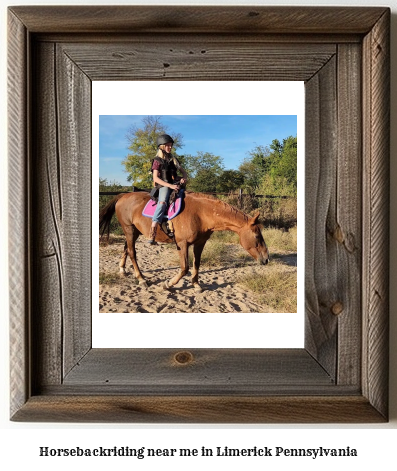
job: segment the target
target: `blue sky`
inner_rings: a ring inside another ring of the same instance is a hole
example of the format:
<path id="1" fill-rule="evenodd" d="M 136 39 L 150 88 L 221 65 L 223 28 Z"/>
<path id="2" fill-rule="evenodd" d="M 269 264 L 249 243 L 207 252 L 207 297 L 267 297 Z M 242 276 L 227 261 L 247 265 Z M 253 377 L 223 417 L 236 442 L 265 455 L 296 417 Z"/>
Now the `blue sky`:
<path id="1" fill-rule="evenodd" d="M 244 159 L 248 156 L 248 152 L 258 145 L 269 146 L 273 139 L 280 139 L 297 135 L 297 117 L 293 115 L 273 115 L 269 116 L 253 115 L 229 115 L 225 116 L 213 115 L 206 116 L 200 115 L 161 115 L 161 122 L 167 126 L 169 134 L 178 133 L 182 134 L 184 145 L 177 153 L 194 155 L 199 151 L 212 153 L 223 158 L 223 162 L 226 169 L 237 169 Z M 140 125 L 144 116 L 122 115 L 99 115 L 99 174 L 101 178 L 105 178 L 110 182 L 115 182 L 124 185 L 132 185 L 126 181 L 127 175 L 121 162 L 128 154 L 128 142 L 126 136 L 132 125 Z"/>

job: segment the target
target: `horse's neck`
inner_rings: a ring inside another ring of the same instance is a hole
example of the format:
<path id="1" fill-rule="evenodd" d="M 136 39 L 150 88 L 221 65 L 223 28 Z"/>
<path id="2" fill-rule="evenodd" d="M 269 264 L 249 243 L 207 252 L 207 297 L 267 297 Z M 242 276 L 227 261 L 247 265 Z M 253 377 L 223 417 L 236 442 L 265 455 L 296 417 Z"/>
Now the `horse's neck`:
<path id="1" fill-rule="evenodd" d="M 236 210 L 220 201 L 214 200 L 210 200 L 208 206 L 208 211 L 209 217 L 211 221 L 211 226 L 212 230 L 217 231 L 228 230 L 238 232 L 240 228 L 244 226 L 247 220 L 245 215 L 240 211 Z"/>

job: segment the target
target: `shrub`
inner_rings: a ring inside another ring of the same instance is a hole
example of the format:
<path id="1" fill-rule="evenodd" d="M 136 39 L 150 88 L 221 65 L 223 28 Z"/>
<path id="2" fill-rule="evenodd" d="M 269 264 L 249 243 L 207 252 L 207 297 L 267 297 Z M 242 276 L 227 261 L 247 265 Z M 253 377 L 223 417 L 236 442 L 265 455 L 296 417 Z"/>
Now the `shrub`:
<path id="1" fill-rule="evenodd" d="M 262 233 L 265 241 L 271 253 L 276 252 L 297 252 L 297 228 L 296 226 L 288 232 L 273 228 L 265 229 Z"/>
<path id="2" fill-rule="evenodd" d="M 238 208 L 247 214 L 252 215 L 259 211 L 260 215 L 260 220 L 265 227 L 271 227 L 288 230 L 297 224 L 297 200 L 292 187 L 280 184 L 281 186 L 277 187 L 268 185 L 264 185 L 256 189 L 256 194 L 265 196 L 255 196 L 255 194 L 243 194 L 241 199 L 237 193 L 232 193 L 226 197 L 221 198 L 227 203 Z"/>
<path id="3" fill-rule="evenodd" d="M 120 280 L 119 276 L 113 273 L 100 272 L 99 275 L 99 285 L 108 285 L 115 284 Z"/>
<path id="4" fill-rule="evenodd" d="M 133 190 L 133 187 L 123 186 L 115 182 L 110 183 L 105 179 L 99 178 L 99 192 L 129 192 Z M 110 233 L 117 235 L 123 235 L 123 231 L 117 219 L 116 214 L 112 218 L 110 226 Z M 99 211 L 109 203 L 116 195 L 99 195 Z"/>
<path id="5" fill-rule="evenodd" d="M 265 271 L 261 272 L 260 276 L 256 274 L 245 275 L 238 280 L 238 283 L 250 290 L 258 296 L 258 300 L 261 304 L 269 306 L 273 311 L 278 312 L 292 313 L 297 312 L 297 274 L 295 269 L 284 267 L 280 263 L 270 262 Z"/>

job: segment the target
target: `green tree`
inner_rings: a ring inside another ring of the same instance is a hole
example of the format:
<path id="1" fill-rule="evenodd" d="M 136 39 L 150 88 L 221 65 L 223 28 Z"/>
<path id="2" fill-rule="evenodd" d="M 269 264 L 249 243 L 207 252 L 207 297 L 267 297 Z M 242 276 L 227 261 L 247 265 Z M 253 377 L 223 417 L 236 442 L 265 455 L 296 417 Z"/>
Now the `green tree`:
<path id="1" fill-rule="evenodd" d="M 252 162 L 262 173 L 266 172 L 271 164 L 271 159 L 272 155 L 270 151 L 269 147 L 260 145 L 255 147 L 252 151 L 248 152 Z"/>
<path id="2" fill-rule="evenodd" d="M 103 178 L 99 177 L 99 191 L 102 192 L 128 192 L 133 191 L 133 187 L 131 186 L 122 185 L 115 181 L 111 182 L 110 182 L 105 178 Z M 104 199 L 105 198 L 113 198 L 113 196 L 109 195 L 102 195 Z"/>
<path id="3" fill-rule="evenodd" d="M 285 180 L 296 189 L 297 187 L 297 137 L 290 136 L 283 140 L 281 145 L 278 140 L 273 141 L 274 145 L 274 160 L 270 169 L 270 175 L 274 178 L 278 177 Z"/>
<path id="4" fill-rule="evenodd" d="M 198 192 L 216 192 L 217 190 L 218 179 L 224 170 L 223 159 L 219 156 L 215 156 L 214 154 L 206 152 L 198 152 L 196 156 L 188 155 L 184 155 L 184 165 L 189 177 L 189 185 L 187 189 Z"/>
<path id="5" fill-rule="evenodd" d="M 174 140 L 173 154 L 179 159 L 175 152 L 175 150 L 183 146 L 183 138 L 181 134 L 172 132 L 161 121 L 161 117 L 157 116 L 148 116 L 142 119 L 141 126 L 132 126 L 127 135 L 129 153 L 122 162 L 128 175 L 127 180 L 131 182 L 136 186 L 149 189 L 152 185 L 152 178 L 151 167 L 152 161 L 157 152 L 157 137 L 161 134 L 166 133 L 172 136 Z"/>
<path id="6" fill-rule="evenodd" d="M 281 157 L 283 150 L 283 146 L 278 139 L 274 139 L 271 144 L 270 147 L 270 148 L 273 152 L 273 156 L 277 158 L 276 159 Z M 286 139 L 282 140 L 285 141 L 285 140 Z"/>
<path id="7" fill-rule="evenodd" d="M 273 186 L 274 188 L 285 185 L 292 186 L 296 193 L 297 181 L 297 137 L 289 136 L 281 142 L 277 139 L 273 140 L 269 147 L 257 146 L 248 153 L 249 157 L 245 159 L 238 169 L 244 176 L 245 181 L 244 186 L 249 190 L 253 190 L 261 187 L 264 180 L 266 181 L 266 186 Z M 275 180 L 272 184 L 269 178 Z"/>
<path id="8" fill-rule="evenodd" d="M 243 175 L 244 179 L 244 187 L 248 189 L 248 190 L 252 190 L 258 187 L 263 176 L 270 169 L 271 163 L 270 164 L 271 154 L 269 148 L 261 145 L 254 147 L 254 149 L 248 152 L 248 157 L 244 159 L 238 170 Z"/>
<path id="9" fill-rule="evenodd" d="M 244 175 L 240 171 L 236 170 L 224 170 L 220 175 L 218 179 L 217 188 L 217 192 L 230 192 L 243 187 L 244 181 Z"/>

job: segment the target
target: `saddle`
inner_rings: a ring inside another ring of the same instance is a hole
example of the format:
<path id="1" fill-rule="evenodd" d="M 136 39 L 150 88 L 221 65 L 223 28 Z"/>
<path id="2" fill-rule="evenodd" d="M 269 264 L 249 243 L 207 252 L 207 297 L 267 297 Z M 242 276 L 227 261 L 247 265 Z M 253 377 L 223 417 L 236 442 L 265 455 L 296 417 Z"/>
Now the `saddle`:
<path id="1" fill-rule="evenodd" d="M 180 213 L 182 209 L 182 203 L 184 194 L 184 190 L 182 189 L 178 191 L 177 190 L 173 191 L 170 196 L 169 201 L 168 207 L 164 215 L 164 220 L 170 221 Z M 157 206 L 157 202 L 151 199 L 150 199 L 145 206 L 142 212 L 142 215 L 149 218 L 153 218 Z"/>

